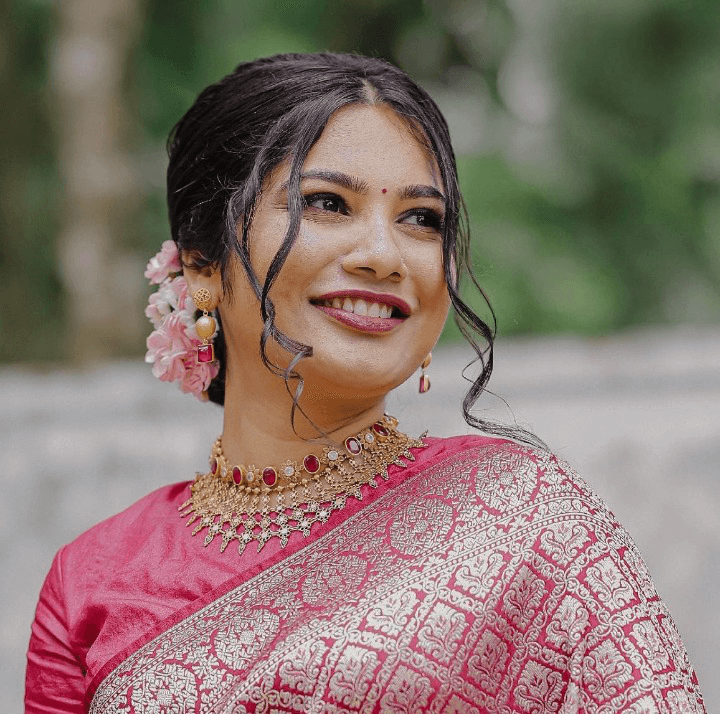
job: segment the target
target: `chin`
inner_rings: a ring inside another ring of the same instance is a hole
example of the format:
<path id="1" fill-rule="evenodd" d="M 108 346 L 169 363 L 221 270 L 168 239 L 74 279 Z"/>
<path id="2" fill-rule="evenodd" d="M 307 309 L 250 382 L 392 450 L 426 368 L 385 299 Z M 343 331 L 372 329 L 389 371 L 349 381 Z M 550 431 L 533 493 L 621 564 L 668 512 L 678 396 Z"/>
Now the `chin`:
<path id="1" fill-rule="evenodd" d="M 304 394 L 325 394 L 352 400 L 382 397 L 407 380 L 415 370 L 413 366 L 402 370 L 396 367 L 391 370 L 381 370 L 378 360 L 363 361 L 356 358 L 352 363 L 324 360 L 311 365 L 312 357 L 298 370 L 305 380 Z"/>

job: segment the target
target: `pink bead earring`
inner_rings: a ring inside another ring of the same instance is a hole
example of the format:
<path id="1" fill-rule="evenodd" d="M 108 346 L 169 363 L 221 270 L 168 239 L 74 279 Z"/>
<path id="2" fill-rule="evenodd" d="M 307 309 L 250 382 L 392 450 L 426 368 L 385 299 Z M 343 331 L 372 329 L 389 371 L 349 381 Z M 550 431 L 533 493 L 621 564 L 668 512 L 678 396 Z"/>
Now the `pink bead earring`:
<path id="1" fill-rule="evenodd" d="M 431 363 L 432 359 L 432 355 L 430 352 L 421 365 L 421 374 L 419 384 L 419 393 L 423 394 L 429 391 L 431 385 L 430 380 L 425 371 Z"/>
<path id="2" fill-rule="evenodd" d="M 195 329 L 202 342 L 197 348 L 196 359 L 197 363 L 208 363 L 214 361 L 214 347 L 210 340 L 214 334 L 216 329 L 216 321 L 208 312 L 211 302 L 212 296 L 210 292 L 207 288 L 201 288 L 193 293 L 192 298 L 197 308 L 203 311 L 203 315 L 198 318 L 195 324 Z"/>

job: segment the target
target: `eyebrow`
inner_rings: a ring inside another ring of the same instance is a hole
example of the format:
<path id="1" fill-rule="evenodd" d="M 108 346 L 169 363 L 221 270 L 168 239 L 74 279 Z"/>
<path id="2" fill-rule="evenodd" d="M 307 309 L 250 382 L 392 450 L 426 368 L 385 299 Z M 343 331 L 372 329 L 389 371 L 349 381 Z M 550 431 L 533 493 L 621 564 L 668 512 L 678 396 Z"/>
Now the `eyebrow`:
<path id="1" fill-rule="evenodd" d="M 444 195 L 434 187 L 426 185 L 411 185 L 411 186 L 404 187 L 400 193 L 400 199 L 431 198 L 437 198 L 444 201 L 445 199 Z"/>
<path id="2" fill-rule="evenodd" d="M 367 183 L 357 178 L 341 172 L 325 170 L 311 170 L 300 174 L 301 181 L 307 179 L 321 179 L 340 186 L 358 194 L 365 194 L 369 191 Z M 281 189 L 287 189 L 288 185 L 288 180 L 281 185 Z"/>
<path id="3" fill-rule="evenodd" d="M 367 194 L 369 190 L 367 182 L 342 172 L 318 169 L 301 173 L 300 179 L 320 179 L 333 183 L 353 192 L 363 195 Z M 420 198 L 435 198 L 445 201 L 445 196 L 438 190 L 432 186 L 424 185 L 411 185 L 403 188 L 400 192 L 400 198 L 404 200 Z M 288 187 L 288 180 L 282 184 L 281 189 L 286 190 Z"/>

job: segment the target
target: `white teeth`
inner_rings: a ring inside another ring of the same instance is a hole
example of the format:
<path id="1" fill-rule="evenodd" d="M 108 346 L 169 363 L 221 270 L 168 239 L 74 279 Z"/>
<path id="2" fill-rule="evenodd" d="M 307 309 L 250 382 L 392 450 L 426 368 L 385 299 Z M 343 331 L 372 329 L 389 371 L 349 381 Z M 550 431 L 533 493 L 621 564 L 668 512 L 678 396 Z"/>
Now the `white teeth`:
<path id="1" fill-rule="evenodd" d="M 388 305 L 376 302 L 370 303 L 362 299 L 356 299 L 336 297 L 331 299 L 327 299 L 323 301 L 323 306 L 341 310 L 363 316 L 367 316 L 373 318 L 391 318 L 393 308 Z"/>

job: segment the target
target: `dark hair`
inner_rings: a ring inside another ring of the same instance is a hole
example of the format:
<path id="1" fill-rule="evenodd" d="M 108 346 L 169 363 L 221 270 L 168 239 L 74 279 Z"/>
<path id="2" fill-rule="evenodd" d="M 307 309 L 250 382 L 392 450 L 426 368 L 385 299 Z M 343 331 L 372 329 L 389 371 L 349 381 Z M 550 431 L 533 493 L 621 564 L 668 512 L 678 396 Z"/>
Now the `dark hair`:
<path id="1" fill-rule="evenodd" d="M 168 147 L 167 195 L 171 232 L 179 248 L 193 257 L 193 268 L 220 267 L 226 293 L 231 293 L 227 267 L 233 251 L 238 255 L 258 298 L 264 326 L 259 348 L 266 367 L 283 376 L 297 408 L 303 381 L 294 369 L 300 359 L 312 355 L 312 348 L 292 340 L 274 325 L 274 307 L 269 293 L 296 238 L 304 208 L 300 191 L 300 175 L 303 163 L 333 113 L 348 104 L 382 104 L 393 108 L 436 159 L 446 197 L 442 252 L 445 277 L 458 326 L 476 353 L 482 368 L 463 399 L 463 414 L 469 425 L 490 433 L 507 436 L 538 445 L 539 440 L 521 429 L 488 422 L 473 415 L 471 409 L 490 378 L 493 366 L 494 312 L 492 329 L 460 297 L 460 280 L 467 275 L 482 294 L 471 268 L 467 219 L 458 184 L 456 164 L 447 125 L 435 102 L 400 69 L 381 59 L 349 54 L 320 53 L 316 54 L 283 54 L 238 65 L 234 72 L 204 90 L 171 132 Z M 264 179 L 279 164 L 291 156 L 292 162 L 288 187 L 289 227 L 282 243 L 261 285 L 249 260 L 248 237 L 255 207 Z M 215 345 L 221 369 L 208 391 L 211 401 L 224 403 L 225 349 L 221 330 Z M 271 363 L 265 354 L 268 339 L 275 340 L 294 357 L 286 370 Z M 292 391 L 289 380 L 298 381 Z M 238 241 L 238 222 L 243 228 Z M 480 336 L 484 345 L 477 344 L 476 336 Z"/>

